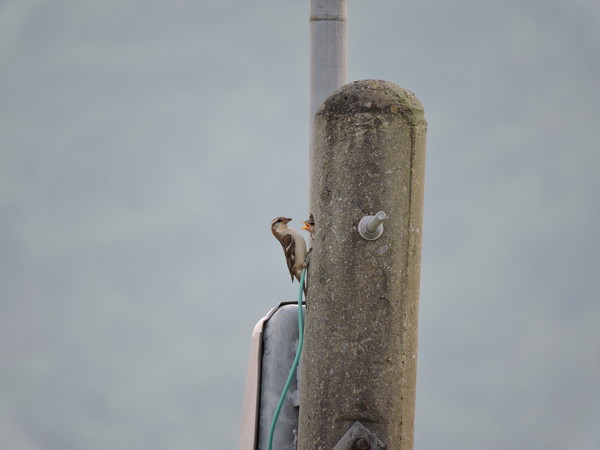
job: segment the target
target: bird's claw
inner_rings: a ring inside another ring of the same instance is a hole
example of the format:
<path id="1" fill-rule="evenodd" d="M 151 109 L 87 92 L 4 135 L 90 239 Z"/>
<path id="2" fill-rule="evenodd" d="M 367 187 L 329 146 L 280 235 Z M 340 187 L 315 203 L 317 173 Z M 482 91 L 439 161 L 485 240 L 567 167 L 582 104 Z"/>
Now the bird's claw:
<path id="1" fill-rule="evenodd" d="M 310 250 L 306 255 L 304 259 L 305 267 L 307 267 L 310 262 L 310 258 L 312 254 L 312 250 Z"/>

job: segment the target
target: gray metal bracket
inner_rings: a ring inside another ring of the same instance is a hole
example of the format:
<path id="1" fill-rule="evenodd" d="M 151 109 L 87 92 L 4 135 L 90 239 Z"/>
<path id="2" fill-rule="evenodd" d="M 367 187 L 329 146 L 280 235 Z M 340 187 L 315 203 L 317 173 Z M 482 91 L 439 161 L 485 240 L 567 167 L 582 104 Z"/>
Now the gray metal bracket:
<path id="1" fill-rule="evenodd" d="M 359 421 L 356 421 L 348 430 L 333 448 L 333 450 L 381 450 L 385 449 L 385 444 L 373 433 Z"/>
<path id="2" fill-rule="evenodd" d="M 359 222 L 358 227 L 358 231 L 361 237 L 367 240 L 375 240 L 379 238 L 382 234 L 384 230 L 383 221 L 386 220 L 387 216 L 384 211 L 379 211 L 378 213 L 372 216 L 364 216 Z"/>

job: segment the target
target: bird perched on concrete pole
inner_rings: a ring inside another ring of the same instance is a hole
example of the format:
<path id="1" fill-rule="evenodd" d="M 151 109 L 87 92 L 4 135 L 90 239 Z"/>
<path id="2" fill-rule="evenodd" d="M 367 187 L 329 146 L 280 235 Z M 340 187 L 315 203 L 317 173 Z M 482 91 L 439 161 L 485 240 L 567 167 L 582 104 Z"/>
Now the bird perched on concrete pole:
<path id="1" fill-rule="evenodd" d="M 305 226 L 300 229 L 310 232 L 309 233 L 310 238 L 309 243 L 309 248 L 308 252 L 309 254 L 312 250 L 313 243 L 314 241 L 315 227 L 315 222 L 314 217 L 312 213 L 310 213 L 309 218 L 303 222 Z"/>
<path id="2" fill-rule="evenodd" d="M 302 271 L 307 265 L 305 259 L 307 252 L 306 242 L 300 232 L 287 226 L 292 219 L 284 217 L 277 217 L 271 221 L 271 229 L 272 233 L 282 246 L 285 256 L 287 265 L 293 282 L 295 276 L 299 282 L 301 277 Z"/>

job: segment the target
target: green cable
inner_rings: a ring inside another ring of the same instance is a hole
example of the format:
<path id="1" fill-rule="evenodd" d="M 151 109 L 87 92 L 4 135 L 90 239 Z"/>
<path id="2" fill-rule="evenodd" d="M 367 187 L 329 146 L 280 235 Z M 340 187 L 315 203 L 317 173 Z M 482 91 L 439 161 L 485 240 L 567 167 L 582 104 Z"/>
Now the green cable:
<path id="1" fill-rule="evenodd" d="M 273 438 L 275 429 L 279 414 L 283 404 L 290 385 L 297 367 L 300 357 L 303 345 L 304 336 L 303 315 L 302 300 L 304 284 L 306 272 L 306 268 L 303 269 L 299 283 L 300 284 L 298 298 L 298 317 L 299 337 L 298 346 L 296 351 L 296 355 L 291 368 L 285 385 L 274 413 L 274 416 L 271 423 L 267 449 L 272 450 Z"/>

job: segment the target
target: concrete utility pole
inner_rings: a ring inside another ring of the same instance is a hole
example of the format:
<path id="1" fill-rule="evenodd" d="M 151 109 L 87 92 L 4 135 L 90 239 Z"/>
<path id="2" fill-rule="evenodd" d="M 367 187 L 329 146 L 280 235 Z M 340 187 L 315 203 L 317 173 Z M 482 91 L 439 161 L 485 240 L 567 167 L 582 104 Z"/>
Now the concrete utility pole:
<path id="1" fill-rule="evenodd" d="M 426 123 L 422 106 L 413 94 L 389 82 L 374 80 L 365 80 L 348 84 L 329 97 L 318 112 L 315 120 L 310 207 L 316 221 L 316 234 L 308 276 L 307 312 L 301 377 L 302 381 L 299 424 L 299 450 L 413 449 L 417 340 L 417 320 L 419 289 Z M 368 235 L 366 240 L 357 230 L 363 216 L 377 215 L 375 222 L 366 221 L 361 228 Z M 384 230 L 380 237 L 375 238 L 379 220 L 384 220 Z"/>

